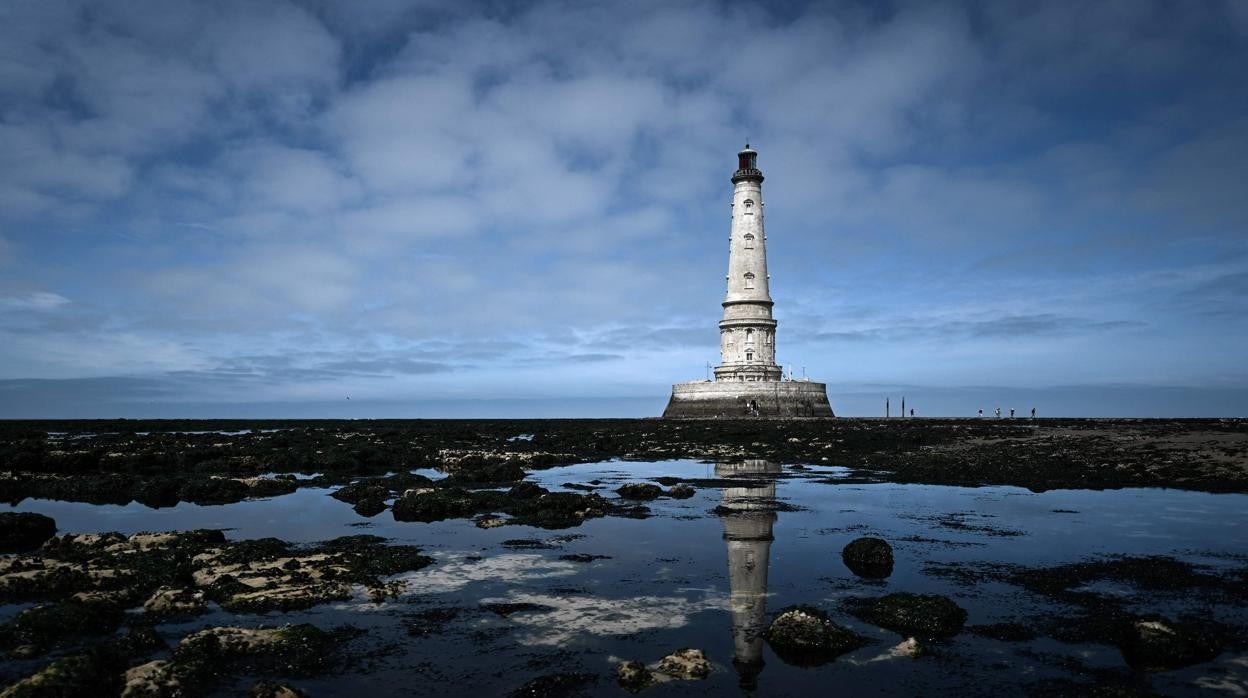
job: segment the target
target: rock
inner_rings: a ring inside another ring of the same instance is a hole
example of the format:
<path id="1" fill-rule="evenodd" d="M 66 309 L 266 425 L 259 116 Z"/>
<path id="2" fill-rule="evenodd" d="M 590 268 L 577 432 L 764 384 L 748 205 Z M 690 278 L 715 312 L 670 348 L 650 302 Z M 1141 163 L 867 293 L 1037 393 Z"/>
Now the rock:
<path id="1" fill-rule="evenodd" d="M 835 623 L 821 610 L 808 606 L 795 606 L 780 610 L 767 632 L 766 637 L 774 652 L 786 663 L 797 666 L 818 666 L 831 661 L 842 654 L 869 644 L 867 639 Z"/>
<path id="2" fill-rule="evenodd" d="M 9 650 L 22 647 L 22 654 L 33 656 L 50 649 L 62 641 L 75 640 L 84 635 L 100 635 L 114 631 L 121 623 L 125 616 L 122 606 L 109 600 L 71 600 L 37 606 L 23 610 L 0 628 L 0 647 Z"/>
<path id="3" fill-rule="evenodd" d="M 177 676 L 172 663 L 165 660 L 154 660 L 129 669 L 125 672 L 122 698 L 173 698 L 184 695 L 184 686 Z"/>
<path id="4" fill-rule="evenodd" d="M 662 489 L 657 485 L 650 483 L 628 483 L 617 488 L 617 493 L 622 497 L 627 499 L 642 500 L 652 500 L 658 498 L 662 493 Z"/>
<path id="5" fill-rule="evenodd" d="M 860 577 L 875 579 L 883 579 L 891 575 L 894 567 L 893 551 L 890 545 L 883 539 L 872 537 L 861 537 L 846 545 L 842 552 L 842 558 L 845 565 L 856 575 Z"/>
<path id="6" fill-rule="evenodd" d="M 56 660 L 37 672 L 6 687 L 0 693 L 0 698 L 17 698 L 103 695 L 116 692 L 116 678 L 106 675 L 99 661 L 89 655 L 75 655 Z"/>
<path id="7" fill-rule="evenodd" d="M 346 503 L 355 504 L 367 499 L 387 499 L 390 495 L 390 488 L 373 479 L 366 479 L 345 486 L 333 492 L 330 496 Z"/>
<path id="8" fill-rule="evenodd" d="M 548 493 L 548 490 L 532 482 L 526 481 L 517 484 L 509 490 L 508 496 L 514 499 L 531 499 Z"/>
<path id="9" fill-rule="evenodd" d="M 366 497 L 356 502 L 353 507 L 354 511 L 362 516 L 369 517 L 375 516 L 386 509 L 386 505 L 383 499 L 379 497 Z"/>
<path id="10" fill-rule="evenodd" d="M 687 499 L 693 497 L 696 491 L 693 487 L 686 484 L 678 484 L 669 488 L 666 492 L 667 496 L 677 499 Z"/>
<path id="11" fill-rule="evenodd" d="M 252 688 L 250 692 L 250 698 L 302 698 L 307 695 L 302 691 L 289 685 L 276 683 L 269 681 L 258 681 Z"/>
<path id="12" fill-rule="evenodd" d="M 700 649 L 685 648 L 672 653 L 661 659 L 656 670 L 674 678 L 690 680 L 695 679 L 703 679 L 710 675 L 712 669 L 712 665 Z"/>
<path id="13" fill-rule="evenodd" d="M 37 513 L 15 512 L 0 513 L 0 553 L 22 552 L 36 549 L 56 534 L 57 527 L 54 519 Z"/>
<path id="14" fill-rule="evenodd" d="M 502 517 L 485 515 L 477 518 L 474 524 L 479 528 L 486 529 L 490 529 L 507 525 L 509 523 L 508 520 Z"/>
<path id="15" fill-rule="evenodd" d="M 580 673 L 561 673 L 541 676 L 527 682 L 522 686 L 509 694 L 509 698 L 567 698 L 584 695 L 583 689 L 597 682 L 597 678 L 594 674 Z"/>
<path id="16" fill-rule="evenodd" d="M 272 629 L 256 629 L 236 627 L 214 627 L 197 632 L 182 639 L 172 654 L 180 677 L 190 677 L 192 683 L 210 682 L 220 676 L 236 676 L 239 672 L 269 670 L 298 675 L 310 674 L 324 669 L 333 643 L 332 636 L 308 623 Z"/>
<path id="17" fill-rule="evenodd" d="M 604 516 L 610 505 L 598 494 L 583 495 L 565 492 L 551 492 L 532 499 L 513 503 L 507 510 L 514 515 L 513 523 L 551 529 L 565 528 L 579 525 L 586 519 Z"/>
<path id="18" fill-rule="evenodd" d="M 191 616 L 207 612 L 207 604 L 203 591 L 191 589 L 177 588 L 165 586 L 157 590 L 143 605 L 145 610 L 150 614 L 166 618 Z"/>
<path id="19" fill-rule="evenodd" d="M 561 555 L 558 559 L 565 561 L 583 563 L 590 563 L 596 560 L 607 559 L 611 559 L 611 556 L 597 554 L 577 553 Z"/>
<path id="20" fill-rule="evenodd" d="M 1124 633 L 1119 646 L 1125 660 L 1134 668 L 1150 671 L 1162 671 L 1180 668 L 1212 660 L 1222 652 L 1222 643 L 1214 633 L 1190 623 L 1176 623 L 1158 616 L 1133 620 Z"/>
<path id="21" fill-rule="evenodd" d="M 859 608 L 857 613 L 863 620 L 907 636 L 932 637 L 951 637 L 960 633 L 967 618 L 967 612 L 946 596 L 900 592 L 874 600 Z"/>
<path id="22" fill-rule="evenodd" d="M 409 521 L 430 522 L 469 516 L 477 512 L 477 503 L 471 494 L 461 488 L 447 488 L 443 489 L 416 490 L 407 492 L 396 500 L 391 509 L 395 521 Z"/>
<path id="23" fill-rule="evenodd" d="M 653 684 L 655 679 L 651 671 L 643 663 L 636 661 L 627 661 L 618 665 L 616 671 L 617 683 L 623 688 L 631 692 L 638 692 Z"/>
<path id="24" fill-rule="evenodd" d="M 498 483 L 513 482 L 524 479 L 526 473 L 522 464 L 514 460 L 506 459 L 497 462 L 493 462 L 470 456 L 461 460 L 448 477 L 451 481 L 469 483 Z"/>

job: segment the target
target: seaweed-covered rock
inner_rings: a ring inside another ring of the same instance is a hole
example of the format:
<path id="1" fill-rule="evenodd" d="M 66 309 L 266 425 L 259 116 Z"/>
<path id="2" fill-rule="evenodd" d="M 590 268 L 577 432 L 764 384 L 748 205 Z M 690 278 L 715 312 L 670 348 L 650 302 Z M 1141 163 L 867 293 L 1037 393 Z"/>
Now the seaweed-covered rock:
<path id="1" fill-rule="evenodd" d="M 355 502 L 353 509 L 356 513 L 362 516 L 369 517 L 376 516 L 386 509 L 385 501 L 381 498 L 377 497 L 367 497 Z"/>
<path id="2" fill-rule="evenodd" d="M 156 590 L 143 605 L 145 610 L 154 616 L 165 618 L 187 617 L 203 613 L 208 610 L 204 592 L 200 590 L 165 586 Z"/>
<path id="3" fill-rule="evenodd" d="M 260 681 L 252 686 L 250 693 L 250 698 L 302 698 L 307 695 L 297 688 L 284 684 L 268 681 Z"/>
<path id="4" fill-rule="evenodd" d="M 637 692 L 644 689 L 654 683 L 654 677 L 652 673 L 643 663 L 636 661 L 625 661 L 618 665 L 616 672 L 617 683 L 623 688 L 631 692 Z"/>
<path id="5" fill-rule="evenodd" d="M 617 489 L 617 493 L 622 497 L 627 499 L 642 500 L 652 500 L 658 498 L 663 492 L 661 487 L 652 483 L 627 483 Z"/>
<path id="6" fill-rule="evenodd" d="M 477 512 L 477 502 L 471 493 L 459 488 L 441 488 L 409 491 L 394 501 L 391 510 L 395 521 L 409 521 L 430 522 L 469 516 Z"/>
<path id="7" fill-rule="evenodd" d="M 703 679 L 710 675 L 713 666 L 700 649 L 685 648 L 676 651 L 662 658 L 656 670 L 671 677 L 681 679 Z"/>
<path id="8" fill-rule="evenodd" d="M 42 514 L 22 512 L 0 512 L 0 553 L 10 553 L 34 550 L 56 534 L 57 528 L 55 520 Z"/>
<path id="9" fill-rule="evenodd" d="M 863 620 L 907 636 L 934 637 L 951 637 L 960 633 L 967 618 L 967 612 L 950 599 L 940 595 L 899 592 L 859 605 L 856 614 Z"/>
<path id="10" fill-rule="evenodd" d="M 10 651 L 15 651 L 24 656 L 33 656 L 49 649 L 64 640 L 76 639 L 84 635 L 99 635 L 111 632 L 119 626 L 124 618 L 124 610 L 120 605 L 109 600 L 74 600 L 42 605 L 23 610 L 0 628 L 0 647 Z"/>
<path id="11" fill-rule="evenodd" d="M 894 567 L 893 551 L 888 542 L 880 538 L 870 537 L 860 537 L 846 545 L 842 552 L 842 558 L 845 565 L 856 575 L 860 577 L 875 579 L 883 579 L 891 575 Z"/>
<path id="12" fill-rule="evenodd" d="M 495 460 L 477 456 L 469 456 L 462 459 L 452 467 L 448 479 L 455 482 L 470 483 L 500 483 L 513 482 L 524 479 L 526 473 L 522 464 L 516 460 L 508 458 L 500 460 Z"/>
<path id="13" fill-rule="evenodd" d="M 565 492 L 550 492 L 535 498 L 514 503 L 507 507 L 507 511 L 513 514 L 513 523 L 550 529 L 565 528 L 579 525 L 586 519 L 604 516 L 610 505 L 598 494 L 585 495 Z"/>
<path id="14" fill-rule="evenodd" d="M 773 650 L 784 662 L 797 666 L 815 666 L 824 664 L 845 653 L 866 645 L 867 639 L 835 623 L 821 610 L 808 606 L 793 606 L 780 611 L 770 626 L 766 636 Z"/>
<path id="15" fill-rule="evenodd" d="M 123 680 L 122 698 L 175 698 L 185 694 L 185 687 L 177 675 L 176 668 L 171 661 L 163 660 L 154 660 L 131 668 L 125 672 Z"/>
<path id="16" fill-rule="evenodd" d="M 672 486 L 666 491 L 666 495 L 675 499 L 687 499 L 692 497 L 696 494 L 696 490 L 692 486 L 685 484 L 677 484 Z"/>
<path id="17" fill-rule="evenodd" d="M 393 587 L 382 582 L 381 577 L 419 569 L 432 563 L 432 558 L 422 555 L 415 546 L 387 545 L 385 539 L 367 534 L 338 538 L 308 549 L 292 550 L 284 543 L 277 545 L 260 541 L 243 541 L 207 551 L 194 559 L 193 583 L 228 610 L 246 612 L 287 611 L 307 608 L 327 602 L 350 599 L 354 584 L 364 585 L 371 593 L 392 594 Z"/>
<path id="18" fill-rule="evenodd" d="M 117 679 L 107 673 L 108 667 L 95 656 L 86 654 L 65 657 L 54 661 L 37 672 L 6 687 L 0 693 L 0 698 L 21 698 L 106 695 L 117 691 Z"/>
<path id="19" fill-rule="evenodd" d="M 1162 671 L 1180 668 L 1212 660 L 1222 652 L 1222 644 L 1214 632 L 1190 623 L 1177 623 L 1158 616 L 1134 619 L 1125 630 L 1119 646 L 1124 658 L 1132 667 L 1149 671 Z"/>
<path id="20" fill-rule="evenodd" d="M 390 488 L 383 484 L 378 479 L 368 478 L 345 486 L 333 492 L 330 496 L 346 503 L 355 504 L 367 499 L 387 499 L 390 494 Z"/>
<path id="21" fill-rule="evenodd" d="M 197 632 L 183 639 L 174 650 L 173 656 L 178 675 L 197 683 L 210 682 L 220 677 L 234 677 L 241 671 L 272 671 L 293 675 L 308 675 L 324 669 L 333 644 L 333 636 L 308 623 L 272 629 L 258 629 L 235 627 L 214 627 Z"/>
<path id="22" fill-rule="evenodd" d="M 531 499 L 548 493 L 550 491 L 531 481 L 522 481 L 511 488 L 508 492 L 508 496 L 514 499 Z"/>

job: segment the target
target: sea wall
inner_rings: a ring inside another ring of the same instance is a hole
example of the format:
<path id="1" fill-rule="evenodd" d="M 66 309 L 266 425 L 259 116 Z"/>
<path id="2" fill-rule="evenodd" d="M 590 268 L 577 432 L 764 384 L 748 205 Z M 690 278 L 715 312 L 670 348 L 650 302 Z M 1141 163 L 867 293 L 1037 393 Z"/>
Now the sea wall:
<path id="1" fill-rule="evenodd" d="M 674 385 L 669 403 L 663 414 L 663 418 L 743 418 L 758 417 L 769 418 L 834 417 L 833 411 L 828 400 L 825 384 L 807 381 L 714 382 L 698 381 Z"/>

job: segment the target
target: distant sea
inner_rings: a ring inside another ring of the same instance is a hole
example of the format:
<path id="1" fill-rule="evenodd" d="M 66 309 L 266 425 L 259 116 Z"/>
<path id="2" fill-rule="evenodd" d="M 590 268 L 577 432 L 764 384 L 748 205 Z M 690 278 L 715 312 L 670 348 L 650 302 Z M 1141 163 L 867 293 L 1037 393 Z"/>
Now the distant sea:
<path id="1" fill-rule="evenodd" d="M 0 399 L 0 419 L 175 418 L 224 418 L 247 419 L 284 418 L 428 418 L 636 418 L 660 416 L 667 400 L 669 388 L 657 385 L 653 396 L 544 398 L 364 400 L 232 403 L 216 402 L 111 400 L 97 395 L 87 399 L 69 399 L 28 391 L 18 399 Z M 838 417 L 883 417 L 887 397 L 893 417 L 900 415 L 902 397 L 918 417 L 974 417 L 981 408 L 987 418 L 997 406 L 1005 417 L 1013 407 L 1016 417 L 1026 417 L 1034 406 L 1039 417 L 1248 417 L 1248 388 L 1210 388 L 1122 386 L 1082 386 L 1042 388 L 975 387 L 969 388 L 928 388 L 916 386 L 829 386 L 829 397 Z"/>

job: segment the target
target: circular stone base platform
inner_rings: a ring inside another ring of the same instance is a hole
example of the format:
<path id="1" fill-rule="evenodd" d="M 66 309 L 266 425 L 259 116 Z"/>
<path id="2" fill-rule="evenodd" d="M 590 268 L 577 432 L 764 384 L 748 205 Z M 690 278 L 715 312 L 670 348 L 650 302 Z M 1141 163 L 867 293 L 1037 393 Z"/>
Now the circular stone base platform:
<path id="1" fill-rule="evenodd" d="M 740 418 L 761 417 L 765 418 L 834 417 L 826 392 L 826 384 L 806 381 L 713 382 L 706 381 L 674 384 L 671 397 L 663 414 L 663 418 Z"/>

